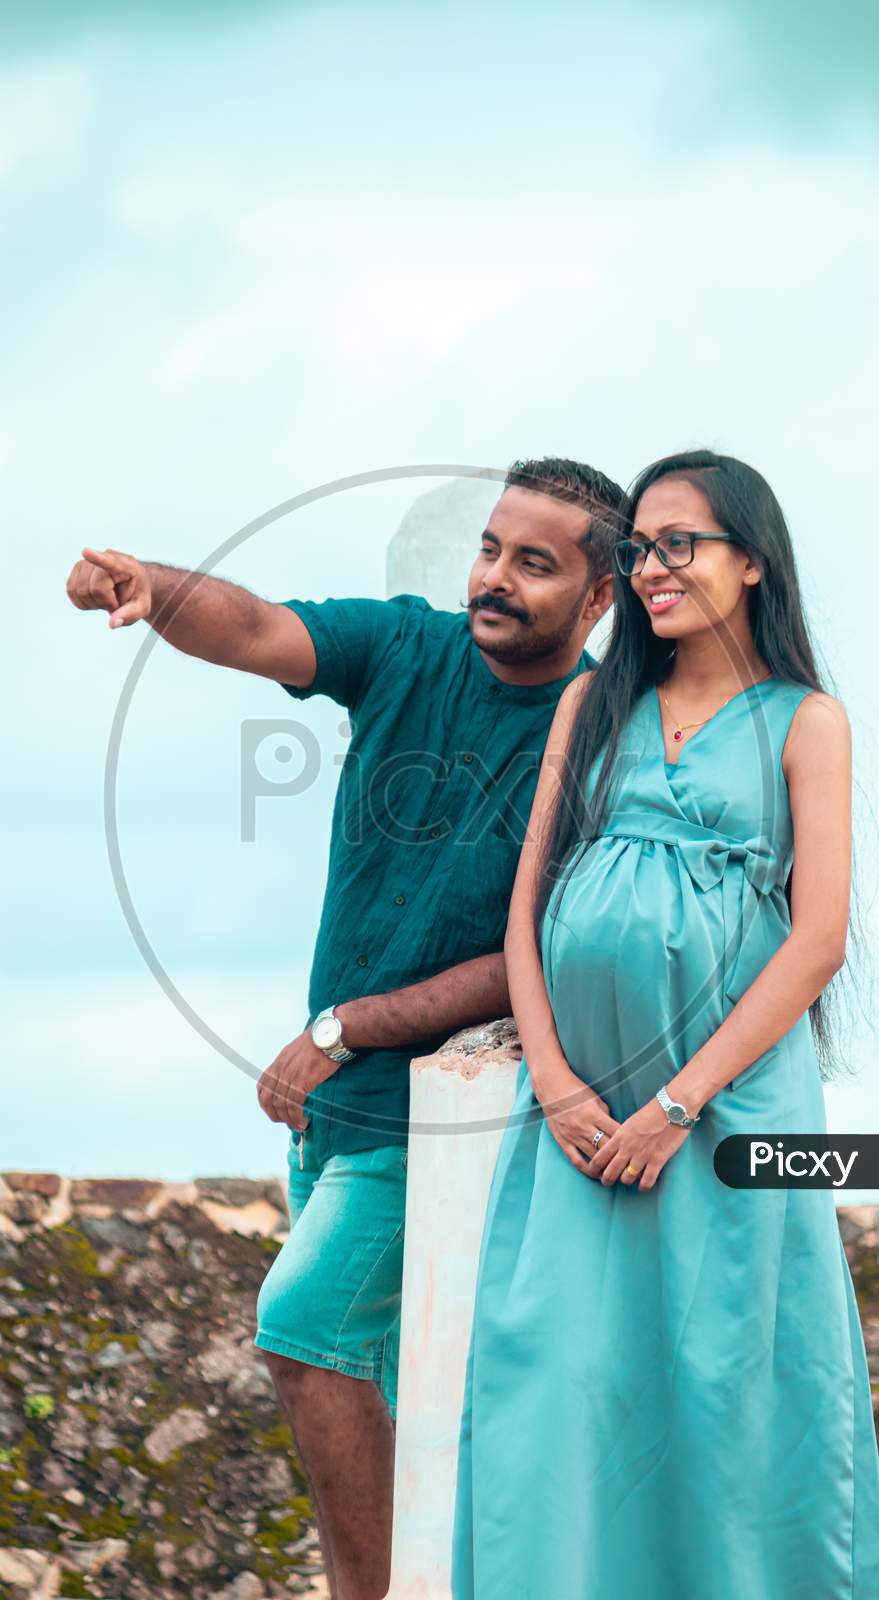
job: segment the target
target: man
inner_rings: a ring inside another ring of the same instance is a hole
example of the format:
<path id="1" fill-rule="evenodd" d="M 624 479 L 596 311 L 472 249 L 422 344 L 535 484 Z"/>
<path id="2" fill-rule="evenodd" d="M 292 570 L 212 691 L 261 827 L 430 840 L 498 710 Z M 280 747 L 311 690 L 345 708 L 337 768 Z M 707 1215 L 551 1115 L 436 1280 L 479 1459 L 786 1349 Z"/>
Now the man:
<path id="1" fill-rule="evenodd" d="M 571 460 L 516 462 L 480 540 L 463 613 L 436 610 L 420 596 L 270 603 L 231 583 L 86 548 L 67 584 L 74 605 L 111 610 L 111 627 L 144 618 L 176 647 L 194 656 L 277 680 L 297 700 L 322 692 L 348 710 L 352 734 L 335 799 L 326 889 L 309 986 L 308 1023 L 260 1077 L 259 1102 L 270 1118 L 290 1124 L 290 1232 L 259 1292 L 255 1345 L 264 1352 L 310 1484 L 333 1600 L 383 1600 L 389 1584 L 397 1373 L 411 1057 L 434 1049 L 459 1028 L 510 1014 L 503 950 L 507 913 L 545 741 L 559 697 L 571 678 L 595 665 L 583 645 L 612 600 L 611 554 L 624 492 L 604 475 Z"/>

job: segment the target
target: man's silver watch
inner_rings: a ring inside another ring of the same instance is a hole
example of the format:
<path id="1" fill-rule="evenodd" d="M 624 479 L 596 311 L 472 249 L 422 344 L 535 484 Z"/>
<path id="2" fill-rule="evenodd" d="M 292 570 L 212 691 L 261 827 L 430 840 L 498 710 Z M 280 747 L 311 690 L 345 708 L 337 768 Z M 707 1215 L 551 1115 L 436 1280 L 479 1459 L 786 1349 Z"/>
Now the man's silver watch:
<path id="1" fill-rule="evenodd" d="M 689 1115 L 684 1105 L 680 1102 L 673 1101 L 663 1085 L 657 1092 L 655 1096 L 665 1112 L 668 1121 L 676 1126 L 690 1127 L 700 1120 L 700 1115 L 693 1117 Z"/>
<path id="2" fill-rule="evenodd" d="M 342 1023 L 335 1015 L 332 1004 L 318 1014 L 311 1026 L 311 1036 L 314 1044 L 330 1058 L 339 1064 L 353 1059 L 356 1053 L 342 1043 Z"/>

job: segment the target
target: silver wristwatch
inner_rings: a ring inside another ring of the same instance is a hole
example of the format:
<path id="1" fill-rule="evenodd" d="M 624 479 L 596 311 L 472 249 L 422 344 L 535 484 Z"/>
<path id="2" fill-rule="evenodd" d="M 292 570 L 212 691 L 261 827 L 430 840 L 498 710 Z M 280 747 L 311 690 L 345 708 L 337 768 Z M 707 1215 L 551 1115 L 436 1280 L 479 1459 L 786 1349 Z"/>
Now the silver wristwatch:
<path id="1" fill-rule="evenodd" d="M 343 1063 L 353 1059 L 356 1053 L 342 1043 L 342 1023 L 335 1015 L 333 1005 L 322 1010 L 316 1017 L 311 1027 L 311 1036 L 315 1045 L 331 1059 L 338 1063 Z"/>
<path id="2" fill-rule="evenodd" d="M 659 1102 L 665 1112 L 668 1121 L 676 1126 L 690 1127 L 700 1120 L 700 1116 L 691 1117 L 683 1104 L 672 1100 L 664 1085 L 657 1092 L 655 1097 Z"/>

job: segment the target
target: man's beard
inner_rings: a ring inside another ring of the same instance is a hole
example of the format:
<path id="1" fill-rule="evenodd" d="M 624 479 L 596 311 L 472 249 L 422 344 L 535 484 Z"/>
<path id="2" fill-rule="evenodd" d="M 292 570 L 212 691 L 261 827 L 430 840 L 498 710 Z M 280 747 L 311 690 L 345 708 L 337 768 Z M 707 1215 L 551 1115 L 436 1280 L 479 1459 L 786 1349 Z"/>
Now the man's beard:
<path id="1" fill-rule="evenodd" d="M 585 587 L 568 617 L 550 633 L 538 633 L 531 622 L 523 623 L 519 617 L 512 618 L 518 625 L 517 633 L 494 643 L 480 640 L 478 648 L 486 655 L 504 664 L 523 664 L 539 661 L 560 651 L 566 646 L 577 627 L 586 590 Z M 468 608 L 468 620 L 472 630 L 472 615 L 482 607 L 471 604 Z M 513 616 L 508 611 L 504 615 Z"/>

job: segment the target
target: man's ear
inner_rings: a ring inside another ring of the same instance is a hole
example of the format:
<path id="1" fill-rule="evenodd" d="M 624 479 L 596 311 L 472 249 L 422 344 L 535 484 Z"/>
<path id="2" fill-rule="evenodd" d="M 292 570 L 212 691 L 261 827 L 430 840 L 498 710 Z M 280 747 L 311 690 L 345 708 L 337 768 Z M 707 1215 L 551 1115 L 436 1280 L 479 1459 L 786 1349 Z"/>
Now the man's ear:
<path id="1" fill-rule="evenodd" d="M 607 574 L 598 580 L 591 590 L 587 605 L 584 609 L 583 619 L 589 621 L 590 626 L 594 626 L 609 609 L 613 602 L 614 590 L 613 575 Z"/>

